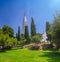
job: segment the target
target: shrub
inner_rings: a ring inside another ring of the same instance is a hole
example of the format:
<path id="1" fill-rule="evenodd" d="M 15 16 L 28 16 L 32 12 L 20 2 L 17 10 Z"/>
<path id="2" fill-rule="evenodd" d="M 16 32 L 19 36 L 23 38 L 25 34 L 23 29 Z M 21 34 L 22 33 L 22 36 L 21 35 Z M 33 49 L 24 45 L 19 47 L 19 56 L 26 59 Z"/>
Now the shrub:
<path id="1" fill-rule="evenodd" d="M 39 43 L 41 41 L 41 37 L 36 35 L 32 37 L 31 38 L 31 42 L 35 43 Z"/>
<path id="2" fill-rule="evenodd" d="M 26 39 L 25 38 L 21 38 L 20 43 L 21 47 L 22 45 L 23 47 L 26 42 Z"/>

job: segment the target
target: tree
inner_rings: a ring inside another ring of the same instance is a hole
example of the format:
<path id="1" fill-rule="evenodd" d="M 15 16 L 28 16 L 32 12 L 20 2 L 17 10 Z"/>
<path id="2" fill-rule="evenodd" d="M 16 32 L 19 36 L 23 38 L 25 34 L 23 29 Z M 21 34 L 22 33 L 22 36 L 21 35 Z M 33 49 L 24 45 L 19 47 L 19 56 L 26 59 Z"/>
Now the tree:
<path id="1" fill-rule="evenodd" d="M 6 41 L 8 37 L 8 35 L 3 33 L 3 31 L 4 30 L 0 29 L 0 45 L 2 49 L 4 49 Z"/>
<path id="2" fill-rule="evenodd" d="M 5 44 L 8 42 L 6 42 L 9 36 L 6 34 L 1 33 L 0 38 L 0 45 L 2 48 L 3 50 L 5 48 Z"/>
<path id="3" fill-rule="evenodd" d="M 18 41 L 15 39 L 17 38 L 11 37 L 10 38 L 8 34 L 5 34 L 1 33 L 0 38 L 0 45 L 1 49 L 4 49 L 2 50 L 7 49 L 11 49 L 13 45 L 14 46 L 17 45 Z"/>
<path id="4" fill-rule="evenodd" d="M 25 34 L 24 34 L 26 41 L 27 39 L 26 43 L 29 43 L 29 37 L 28 26 L 25 26 Z"/>
<path id="5" fill-rule="evenodd" d="M 14 47 L 13 46 L 17 45 L 18 42 L 17 39 L 12 37 L 13 38 L 10 37 L 9 36 L 5 42 L 5 46 L 9 47 L 8 46 Z"/>
<path id="6" fill-rule="evenodd" d="M 20 25 L 18 28 L 17 40 L 20 41 Z"/>
<path id="7" fill-rule="evenodd" d="M 46 22 L 46 31 L 47 33 L 50 29 L 50 23 L 48 22 Z"/>
<path id="8" fill-rule="evenodd" d="M 46 22 L 46 30 L 47 36 L 49 41 L 51 41 L 52 37 L 52 35 L 51 32 L 52 34 L 51 28 L 51 24 L 48 22 Z"/>
<path id="9" fill-rule="evenodd" d="M 42 39 L 40 35 L 36 35 L 32 37 L 31 38 L 31 42 L 33 43 L 37 43 L 41 42 Z"/>
<path id="10" fill-rule="evenodd" d="M 14 38 L 14 31 L 11 27 L 4 25 L 2 29 L 0 29 L 0 49 L 2 50 L 7 49 L 11 49 L 11 47 L 17 45 L 18 42 L 16 38 Z"/>
<path id="11" fill-rule="evenodd" d="M 36 28 L 33 17 L 32 19 L 31 24 L 31 36 L 37 35 L 36 34 Z"/>
<path id="12" fill-rule="evenodd" d="M 12 37 L 14 36 L 14 32 L 13 28 L 10 27 L 6 25 L 4 25 L 2 29 L 4 34 L 8 34 L 11 38 Z"/>
<path id="13" fill-rule="evenodd" d="M 52 35 L 53 39 L 53 42 L 57 45 L 57 49 L 59 49 L 60 47 L 60 14 L 57 14 L 57 15 L 54 20 L 53 27 L 53 37 Z"/>

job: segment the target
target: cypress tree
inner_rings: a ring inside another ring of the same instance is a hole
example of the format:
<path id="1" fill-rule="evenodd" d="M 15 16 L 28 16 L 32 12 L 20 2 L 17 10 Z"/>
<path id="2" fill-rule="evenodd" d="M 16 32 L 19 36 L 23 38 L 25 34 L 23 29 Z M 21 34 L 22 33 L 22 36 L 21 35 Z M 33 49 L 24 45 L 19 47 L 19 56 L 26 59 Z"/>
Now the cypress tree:
<path id="1" fill-rule="evenodd" d="M 47 40 L 51 41 L 52 38 L 50 37 L 52 37 L 51 30 L 52 32 L 51 28 L 51 24 L 48 22 L 46 22 L 46 31 L 48 39 Z"/>
<path id="2" fill-rule="evenodd" d="M 17 40 L 20 41 L 20 25 L 18 28 Z"/>
<path id="3" fill-rule="evenodd" d="M 31 18 L 32 19 L 31 24 L 31 36 L 37 35 L 36 34 L 36 27 L 34 21 L 34 20 L 35 19 Z"/>
<path id="4" fill-rule="evenodd" d="M 46 31 L 47 33 L 50 29 L 50 23 L 48 22 L 46 22 Z"/>
<path id="5" fill-rule="evenodd" d="M 26 41 L 27 39 L 26 43 L 30 42 L 29 41 L 29 37 L 28 26 L 25 26 L 25 34 L 24 34 Z"/>

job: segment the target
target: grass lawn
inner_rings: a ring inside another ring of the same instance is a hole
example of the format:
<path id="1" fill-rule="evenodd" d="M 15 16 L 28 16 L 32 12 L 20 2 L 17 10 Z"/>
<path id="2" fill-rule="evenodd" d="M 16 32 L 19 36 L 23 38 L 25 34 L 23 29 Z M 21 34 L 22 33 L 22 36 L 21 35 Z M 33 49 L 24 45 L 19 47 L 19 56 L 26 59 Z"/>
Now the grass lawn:
<path id="1" fill-rule="evenodd" d="M 55 52 L 57 51 L 53 52 L 55 51 L 43 51 L 37 50 L 39 51 L 33 51 L 26 49 L 15 49 L 7 51 L 4 52 L 0 52 L 0 62 L 60 62 L 60 52 Z"/>

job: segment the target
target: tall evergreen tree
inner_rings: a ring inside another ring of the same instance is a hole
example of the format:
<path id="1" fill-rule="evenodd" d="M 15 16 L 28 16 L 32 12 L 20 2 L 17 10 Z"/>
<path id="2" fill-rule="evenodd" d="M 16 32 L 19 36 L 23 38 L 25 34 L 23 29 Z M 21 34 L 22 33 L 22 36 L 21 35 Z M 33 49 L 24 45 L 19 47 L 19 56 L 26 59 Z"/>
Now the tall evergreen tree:
<path id="1" fill-rule="evenodd" d="M 31 36 L 37 35 L 36 34 L 36 27 L 34 21 L 34 20 L 35 19 L 31 18 L 32 19 L 31 24 Z"/>
<path id="2" fill-rule="evenodd" d="M 49 41 L 51 41 L 52 34 L 50 33 L 52 33 L 51 28 L 51 24 L 48 22 L 46 22 L 46 30 L 47 36 Z"/>
<path id="3" fill-rule="evenodd" d="M 58 14 L 57 14 L 54 20 L 53 25 L 53 37 L 52 35 L 53 39 L 52 37 L 54 43 L 56 44 L 58 50 L 60 47 L 60 13 Z"/>
<path id="4" fill-rule="evenodd" d="M 25 26 L 25 35 L 24 33 L 25 38 L 27 41 L 25 42 L 29 43 L 29 37 L 28 26 Z"/>
<path id="5" fill-rule="evenodd" d="M 48 22 L 46 22 L 46 32 L 49 31 L 50 27 L 50 23 Z"/>
<path id="6" fill-rule="evenodd" d="M 18 28 L 17 39 L 19 42 L 20 40 L 20 25 Z"/>

